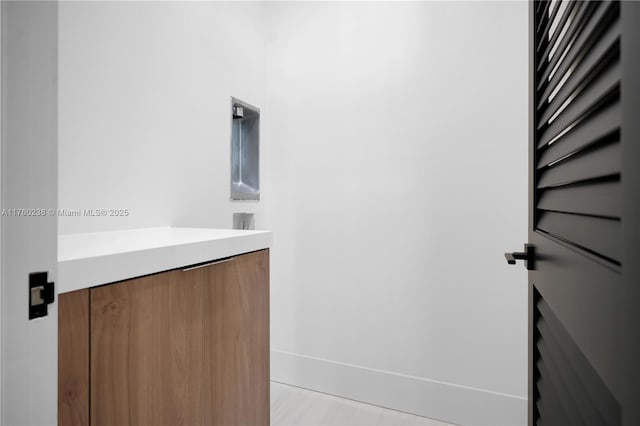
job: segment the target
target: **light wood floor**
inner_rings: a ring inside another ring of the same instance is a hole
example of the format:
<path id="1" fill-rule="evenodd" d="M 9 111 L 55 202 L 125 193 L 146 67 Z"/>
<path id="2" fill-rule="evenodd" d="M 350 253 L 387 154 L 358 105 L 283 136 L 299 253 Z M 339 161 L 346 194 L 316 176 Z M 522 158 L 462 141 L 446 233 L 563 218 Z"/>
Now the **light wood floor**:
<path id="1" fill-rule="evenodd" d="M 408 414 L 333 396 L 283 384 L 271 381 L 271 426 L 392 426 L 429 425 L 450 426 L 450 424 L 427 418 Z"/>

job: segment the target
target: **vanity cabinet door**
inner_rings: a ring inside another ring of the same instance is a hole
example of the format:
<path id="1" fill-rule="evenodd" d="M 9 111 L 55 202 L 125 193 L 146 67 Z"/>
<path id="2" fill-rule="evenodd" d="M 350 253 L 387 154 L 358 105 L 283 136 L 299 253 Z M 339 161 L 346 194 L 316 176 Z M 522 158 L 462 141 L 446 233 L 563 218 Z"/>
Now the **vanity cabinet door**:
<path id="1" fill-rule="evenodd" d="M 237 257 L 233 261 L 222 264 L 214 270 L 216 275 L 214 281 L 221 284 L 214 286 L 214 298 L 217 302 L 214 321 L 217 327 L 216 337 L 215 358 L 219 364 L 211 373 L 215 376 L 218 415 L 216 425 L 269 425 L 270 402 L 269 391 L 269 268 L 268 250 Z"/>
<path id="2" fill-rule="evenodd" d="M 235 257 L 231 260 L 190 270 L 175 270 L 93 288 L 88 291 L 88 337 L 69 338 L 76 347 L 89 346 L 84 352 L 88 358 L 89 417 L 91 425 L 141 425 L 225 425 L 269 425 L 269 251 L 263 250 Z M 76 380 L 73 364 L 60 371 L 60 383 Z M 60 322 L 61 330 L 69 325 Z M 72 424 L 61 420 L 60 425 Z"/>
<path id="3" fill-rule="evenodd" d="M 58 298 L 58 419 L 58 426 L 89 426 L 89 393 L 90 377 L 89 354 L 89 323 L 89 288 L 67 293 L 60 294 Z"/>
<path id="4" fill-rule="evenodd" d="M 204 373 L 210 366 L 212 341 L 215 337 L 215 327 L 206 311 L 216 302 L 211 299 L 213 282 L 208 283 L 203 280 L 184 281 L 182 271 L 170 271 L 92 289 L 90 294 L 91 316 L 90 356 L 91 360 L 91 424 L 120 426 L 133 425 L 214 425 L 213 385 L 210 375 Z"/>

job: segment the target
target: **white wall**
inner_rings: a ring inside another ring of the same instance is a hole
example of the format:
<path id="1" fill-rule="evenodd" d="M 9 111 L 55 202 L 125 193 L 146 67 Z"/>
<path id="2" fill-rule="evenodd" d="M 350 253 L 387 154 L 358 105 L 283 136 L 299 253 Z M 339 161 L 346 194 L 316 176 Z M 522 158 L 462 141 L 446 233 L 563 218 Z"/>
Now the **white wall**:
<path id="1" fill-rule="evenodd" d="M 168 225 L 219 227 L 231 227 L 233 211 L 260 211 L 259 203 L 229 203 L 230 123 L 230 97 L 234 96 L 260 107 L 264 106 L 265 80 L 265 49 L 263 5 L 259 3 L 189 2 L 60 2 L 59 77 L 59 208 L 72 209 L 130 209 L 130 217 L 60 217 L 59 233 L 81 232 Z M 262 222 L 258 214 L 256 225 L 261 228 Z"/>
<path id="2" fill-rule="evenodd" d="M 272 378 L 376 404 L 465 424 L 525 424 L 526 403 L 526 275 L 522 266 L 508 268 L 501 253 L 521 248 L 526 239 L 527 53 L 527 2 L 249 3 L 161 2 L 65 2 L 60 5 L 59 160 L 59 208 L 129 208 L 129 218 L 59 218 L 60 233 L 165 225 L 230 227 L 232 211 L 256 211 L 256 226 L 275 230 L 272 254 Z M 262 108 L 262 193 L 260 203 L 229 203 L 229 99 L 232 95 Z"/>
<path id="3" fill-rule="evenodd" d="M 274 230 L 277 243 L 272 262 L 272 375 L 273 379 L 464 424 L 526 424 L 526 270 L 506 265 L 503 252 L 521 248 L 526 239 L 527 219 L 527 2 L 321 3 L 271 3 L 268 8 L 266 138 L 270 146 L 272 162 L 268 227 Z"/>

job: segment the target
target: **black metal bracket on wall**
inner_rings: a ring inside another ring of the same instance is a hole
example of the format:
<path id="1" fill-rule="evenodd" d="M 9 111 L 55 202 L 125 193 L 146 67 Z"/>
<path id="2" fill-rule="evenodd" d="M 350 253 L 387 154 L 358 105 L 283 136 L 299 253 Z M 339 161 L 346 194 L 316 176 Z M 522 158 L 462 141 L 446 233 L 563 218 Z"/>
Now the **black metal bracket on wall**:
<path id="1" fill-rule="evenodd" d="M 48 282 L 48 272 L 35 272 L 29 274 L 29 293 L 28 297 L 29 303 L 29 320 L 49 315 L 48 314 L 48 305 L 55 301 L 55 288 L 53 282 Z"/>

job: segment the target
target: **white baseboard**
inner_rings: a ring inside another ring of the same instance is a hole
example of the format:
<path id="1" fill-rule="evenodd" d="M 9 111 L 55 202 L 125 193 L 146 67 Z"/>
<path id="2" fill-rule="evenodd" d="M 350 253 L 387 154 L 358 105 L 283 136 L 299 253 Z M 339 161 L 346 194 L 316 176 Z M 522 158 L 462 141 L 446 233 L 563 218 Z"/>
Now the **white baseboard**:
<path id="1" fill-rule="evenodd" d="M 359 366 L 272 349 L 271 354 L 271 379 L 280 382 L 414 414 L 462 425 L 513 426 L 527 424 L 527 402 L 526 398 L 438 381 Z"/>

